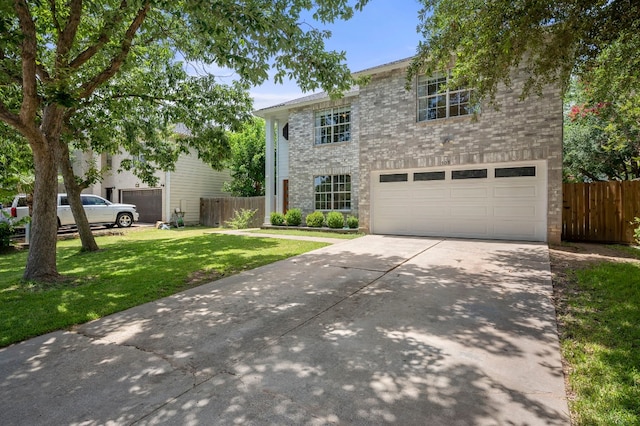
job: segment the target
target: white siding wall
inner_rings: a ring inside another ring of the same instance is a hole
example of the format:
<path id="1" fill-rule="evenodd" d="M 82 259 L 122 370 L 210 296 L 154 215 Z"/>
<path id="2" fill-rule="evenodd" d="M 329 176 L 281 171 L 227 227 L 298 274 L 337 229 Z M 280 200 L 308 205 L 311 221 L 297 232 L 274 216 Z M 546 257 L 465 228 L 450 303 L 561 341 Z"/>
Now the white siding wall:
<path id="1" fill-rule="evenodd" d="M 131 172 L 127 171 L 118 172 L 122 160 L 130 158 L 129 154 L 117 154 L 112 156 L 112 160 L 111 171 L 106 174 L 102 182 L 100 192 L 95 194 L 106 197 L 106 188 L 113 187 L 113 202 L 120 202 L 119 196 L 120 190 L 130 190 L 150 188 L 161 188 L 165 183 L 165 173 L 160 171 L 155 173 L 155 176 L 159 178 L 157 186 L 152 187 L 143 182 Z M 102 166 L 107 166 L 107 156 L 102 154 Z"/>
<path id="2" fill-rule="evenodd" d="M 222 191 L 222 186 L 224 182 L 231 180 L 230 175 L 228 170 L 218 172 L 214 170 L 208 165 L 199 160 L 193 151 L 189 156 L 181 156 L 177 162 L 175 171 L 170 174 L 170 192 L 169 211 L 173 212 L 175 208 L 180 208 L 185 214 L 185 223 L 199 223 L 199 218 L 200 198 L 215 197 L 226 197 L 231 194 Z"/>

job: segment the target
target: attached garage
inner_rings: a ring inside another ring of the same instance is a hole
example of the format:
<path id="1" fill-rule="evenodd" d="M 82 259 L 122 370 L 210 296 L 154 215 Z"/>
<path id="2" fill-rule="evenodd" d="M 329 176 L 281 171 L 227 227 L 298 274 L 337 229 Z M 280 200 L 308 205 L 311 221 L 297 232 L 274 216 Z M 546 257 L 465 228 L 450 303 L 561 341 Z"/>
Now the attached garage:
<path id="1" fill-rule="evenodd" d="M 162 189 L 142 189 L 138 190 L 121 190 L 121 203 L 135 204 L 140 216 L 139 219 L 140 222 L 153 223 L 162 219 Z"/>
<path id="2" fill-rule="evenodd" d="M 538 241 L 547 241 L 547 169 L 546 160 L 523 163 L 480 164 L 473 165 L 371 172 L 371 233 L 383 234 Z"/>

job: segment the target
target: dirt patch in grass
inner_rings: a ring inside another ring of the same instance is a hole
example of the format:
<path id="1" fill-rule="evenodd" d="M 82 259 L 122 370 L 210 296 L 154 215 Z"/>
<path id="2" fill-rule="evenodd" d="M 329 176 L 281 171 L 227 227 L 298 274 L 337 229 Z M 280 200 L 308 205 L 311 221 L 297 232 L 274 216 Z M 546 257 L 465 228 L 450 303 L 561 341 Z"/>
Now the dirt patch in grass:
<path id="1" fill-rule="evenodd" d="M 200 270 L 190 274 L 187 280 L 186 284 L 190 287 L 192 287 L 217 280 L 223 277 L 223 274 L 215 270 Z"/>

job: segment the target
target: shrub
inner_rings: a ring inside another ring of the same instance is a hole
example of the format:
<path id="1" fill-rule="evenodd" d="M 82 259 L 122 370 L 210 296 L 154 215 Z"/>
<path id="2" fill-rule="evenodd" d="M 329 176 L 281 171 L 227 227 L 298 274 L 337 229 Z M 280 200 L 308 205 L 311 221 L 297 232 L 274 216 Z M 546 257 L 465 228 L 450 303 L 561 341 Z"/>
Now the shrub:
<path id="1" fill-rule="evenodd" d="M 242 209 L 239 211 L 234 211 L 234 217 L 230 220 L 225 222 L 225 226 L 229 227 L 233 229 L 244 229 L 248 228 L 257 210 L 246 209 Z"/>
<path id="2" fill-rule="evenodd" d="M 334 211 L 332 211 L 327 214 L 327 224 L 329 228 L 336 229 L 343 228 L 344 226 L 344 217 L 342 213 Z"/>
<path id="3" fill-rule="evenodd" d="M 295 209 L 290 209 L 286 211 L 285 218 L 286 224 L 289 226 L 299 226 L 302 222 L 302 213 L 300 209 L 294 208 Z"/>
<path id="4" fill-rule="evenodd" d="M 634 220 L 633 224 L 638 225 L 634 230 L 634 237 L 637 244 L 640 244 L 640 217 L 635 217 Z"/>
<path id="5" fill-rule="evenodd" d="M 324 223 L 325 218 L 323 213 L 319 211 L 316 211 L 306 216 L 306 222 L 307 226 L 312 227 L 321 227 Z"/>
<path id="6" fill-rule="evenodd" d="M 346 220 L 348 228 L 353 229 L 357 229 L 359 225 L 359 221 L 357 217 L 349 215 L 348 215 Z"/>
<path id="7" fill-rule="evenodd" d="M 270 215 L 270 221 L 271 225 L 277 226 L 281 226 L 285 224 L 285 216 L 282 214 L 278 212 L 272 212 Z"/>
<path id="8" fill-rule="evenodd" d="M 6 247 L 10 246 L 11 242 L 11 237 L 13 234 L 13 227 L 7 222 L 0 222 L 0 247 Z"/>
<path id="9" fill-rule="evenodd" d="M 6 211 L 0 210 L 0 229 L 0 247 L 9 247 L 11 244 L 11 237 L 15 234 L 16 230 L 15 228 L 26 224 L 31 220 L 29 216 L 24 217 L 19 220 L 15 220 L 15 218 L 11 217 Z"/>

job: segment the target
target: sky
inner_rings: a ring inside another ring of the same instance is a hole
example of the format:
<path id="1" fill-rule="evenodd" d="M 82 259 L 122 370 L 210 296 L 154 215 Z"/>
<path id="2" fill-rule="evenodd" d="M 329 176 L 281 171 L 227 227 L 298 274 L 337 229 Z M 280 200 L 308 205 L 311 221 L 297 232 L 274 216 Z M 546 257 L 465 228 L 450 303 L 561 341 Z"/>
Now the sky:
<path id="1" fill-rule="evenodd" d="M 421 37 L 416 31 L 418 20 L 418 13 L 422 5 L 416 0 L 371 0 L 361 12 L 357 12 L 349 21 L 337 21 L 333 24 L 326 26 L 317 26 L 322 29 L 329 29 L 332 33 L 332 37 L 324 42 L 328 50 L 345 51 L 349 69 L 354 72 L 412 56 L 415 54 L 418 43 Z M 250 91 L 254 101 L 254 110 L 276 105 L 283 102 L 305 96 L 295 83 L 290 81 L 283 84 L 276 84 L 272 81 L 267 81 L 263 85 L 254 88 Z M 232 74 L 220 80 L 233 78 Z"/>

